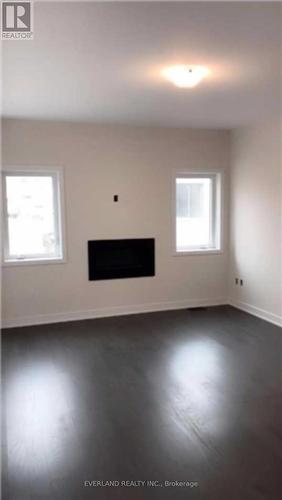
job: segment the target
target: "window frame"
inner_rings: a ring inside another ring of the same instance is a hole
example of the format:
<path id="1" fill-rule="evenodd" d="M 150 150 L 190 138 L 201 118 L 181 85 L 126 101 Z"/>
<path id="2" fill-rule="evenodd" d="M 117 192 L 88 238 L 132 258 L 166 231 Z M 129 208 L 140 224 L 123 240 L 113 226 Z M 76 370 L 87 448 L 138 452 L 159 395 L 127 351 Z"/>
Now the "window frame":
<path id="1" fill-rule="evenodd" d="M 184 256 L 221 254 L 224 252 L 223 241 L 223 229 L 224 225 L 223 214 L 223 185 L 224 179 L 223 172 L 219 171 L 202 171 L 195 171 L 175 172 L 173 176 L 173 235 L 173 255 L 178 257 Z M 176 187 L 177 183 L 175 182 L 180 178 L 185 178 L 189 179 L 194 178 L 210 178 L 212 181 L 212 187 L 214 194 L 212 197 L 212 211 L 213 215 L 211 223 L 213 224 L 213 241 L 215 241 L 215 246 L 204 246 L 200 248 L 199 246 L 191 247 L 182 251 L 177 249 L 177 220 Z"/>
<path id="2" fill-rule="evenodd" d="M 3 233 L 2 256 L 2 266 L 6 267 L 13 266 L 37 265 L 46 264 L 58 264 L 66 262 L 66 238 L 65 221 L 64 198 L 64 174 L 63 167 L 45 166 L 16 166 L 4 165 L 1 173 L 2 191 L 2 221 Z M 55 218 L 56 242 L 56 246 L 58 250 L 58 255 L 53 256 L 43 255 L 34 255 L 19 257 L 11 256 L 9 252 L 9 241 L 8 222 L 6 188 L 6 176 L 45 176 L 52 177 L 53 187 Z"/>

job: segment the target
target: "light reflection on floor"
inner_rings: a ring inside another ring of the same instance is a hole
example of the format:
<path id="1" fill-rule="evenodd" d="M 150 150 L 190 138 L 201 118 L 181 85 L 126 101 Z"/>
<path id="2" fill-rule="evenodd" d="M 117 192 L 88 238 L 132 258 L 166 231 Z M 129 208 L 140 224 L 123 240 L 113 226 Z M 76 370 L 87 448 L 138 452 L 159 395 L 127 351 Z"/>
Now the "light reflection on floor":
<path id="1" fill-rule="evenodd" d="M 224 423 L 223 407 L 222 402 L 227 395 L 224 391 L 225 386 L 226 368 L 226 358 L 222 354 L 223 347 L 216 342 L 209 339 L 201 339 L 187 342 L 179 347 L 173 354 L 169 362 L 168 379 L 170 389 L 169 394 L 170 404 L 173 408 L 177 419 L 184 424 L 190 422 L 199 428 L 213 435 L 219 435 L 225 431 L 226 427 Z"/>
<path id="2" fill-rule="evenodd" d="M 69 419 L 70 410 L 73 405 L 73 398 L 70 380 L 67 375 L 57 370 L 53 364 L 44 362 L 31 364 L 23 370 L 18 370 L 9 381 L 7 393 L 7 440 L 9 465 L 14 473 L 21 474 L 33 472 L 37 475 L 45 473 L 47 468 L 56 467 L 62 462 L 66 460 L 68 441 L 63 439 L 67 432 L 64 432 L 70 424 Z"/>

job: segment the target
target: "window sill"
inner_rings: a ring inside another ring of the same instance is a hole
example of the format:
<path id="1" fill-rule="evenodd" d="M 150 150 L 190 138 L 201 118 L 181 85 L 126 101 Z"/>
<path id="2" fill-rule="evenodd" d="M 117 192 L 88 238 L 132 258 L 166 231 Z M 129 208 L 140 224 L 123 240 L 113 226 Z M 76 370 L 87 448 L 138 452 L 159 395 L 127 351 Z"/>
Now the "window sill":
<path id="1" fill-rule="evenodd" d="M 195 250 L 175 251 L 173 255 L 178 257 L 185 256 L 190 256 L 209 255 L 213 255 L 222 254 L 224 253 L 222 249 L 205 249 L 201 250 Z"/>
<path id="2" fill-rule="evenodd" d="M 31 259 L 22 259 L 8 260 L 3 262 L 2 265 L 4 267 L 23 266 L 34 265 L 41 266 L 39 265 L 54 264 L 62 264 L 66 262 L 66 258 L 61 258 L 55 257 L 57 258 L 53 258 Z"/>

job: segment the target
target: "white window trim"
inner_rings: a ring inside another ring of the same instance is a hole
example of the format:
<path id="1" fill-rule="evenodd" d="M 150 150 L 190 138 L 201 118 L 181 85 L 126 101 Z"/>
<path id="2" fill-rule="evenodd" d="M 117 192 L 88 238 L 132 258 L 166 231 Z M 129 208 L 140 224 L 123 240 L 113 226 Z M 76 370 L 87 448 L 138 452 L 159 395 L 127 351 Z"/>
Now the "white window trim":
<path id="1" fill-rule="evenodd" d="M 172 251 L 172 255 L 177 257 L 215 255 L 224 253 L 224 219 L 223 215 L 224 211 L 224 200 L 223 196 L 224 190 L 224 171 L 200 171 L 196 171 L 174 172 L 172 180 L 172 198 L 173 208 L 172 212 L 173 216 L 173 221 L 172 226 L 173 230 Z M 192 248 L 188 250 L 182 251 L 177 250 L 176 225 L 176 178 L 190 178 L 192 177 L 201 178 L 214 177 L 217 184 L 216 189 L 216 194 L 217 198 L 216 202 L 217 206 L 216 213 L 217 221 L 216 226 L 219 234 L 216 236 L 217 242 L 217 248 L 211 248 L 213 247 L 199 249 L 198 247 Z"/>
<path id="2" fill-rule="evenodd" d="M 2 261 L 2 265 L 3 267 L 32 265 L 61 264 L 66 262 L 66 238 L 65 215 L 64 180 L 64 169 L 60 166 L 23 166 L 19 165 L 15 166 L 7 165 L 2 166 L 2 198 L 3 214 L 2 218 L 3 230 Z M 33 256 L 14 259 L 9 259 L 8 242 L 8 222 L 6 200 L 6 190 L 5 175 L 20 175 L 24 173 L 32 175 L 42 175 L 46 174 L 53 175 L 53 182 L 57 177 L 58 183 L 58 189 L 54 190 L 55 195 L 59 195 L 57 199 L 59 227 L 57 232 L 61 237 L 61 257 L 44 256 L 40 255 L 37 259 L 33 254 Z"/>

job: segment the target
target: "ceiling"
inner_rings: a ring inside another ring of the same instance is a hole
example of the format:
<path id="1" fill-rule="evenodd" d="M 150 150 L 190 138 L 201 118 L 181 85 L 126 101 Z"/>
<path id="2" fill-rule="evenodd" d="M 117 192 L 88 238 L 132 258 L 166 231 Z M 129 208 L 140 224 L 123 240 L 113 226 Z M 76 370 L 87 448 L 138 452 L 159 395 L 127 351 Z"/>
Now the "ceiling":
<path id="1" fill-rule="evenodd" d="M 3 115 L 9 117 L 92 122 L 192 127 L 233 128 L 262 119 L 281 110 L 281 3 L 269 2 L 165 2 L 161 3 L 151 2 L 45 2 L 35 3 L 34 41 L 3 41 Z M 160 75 L 164 66 L 183 63 L 207 66 L 210 71 L 209 77 L 194 89 L 177 89 Z"/>

